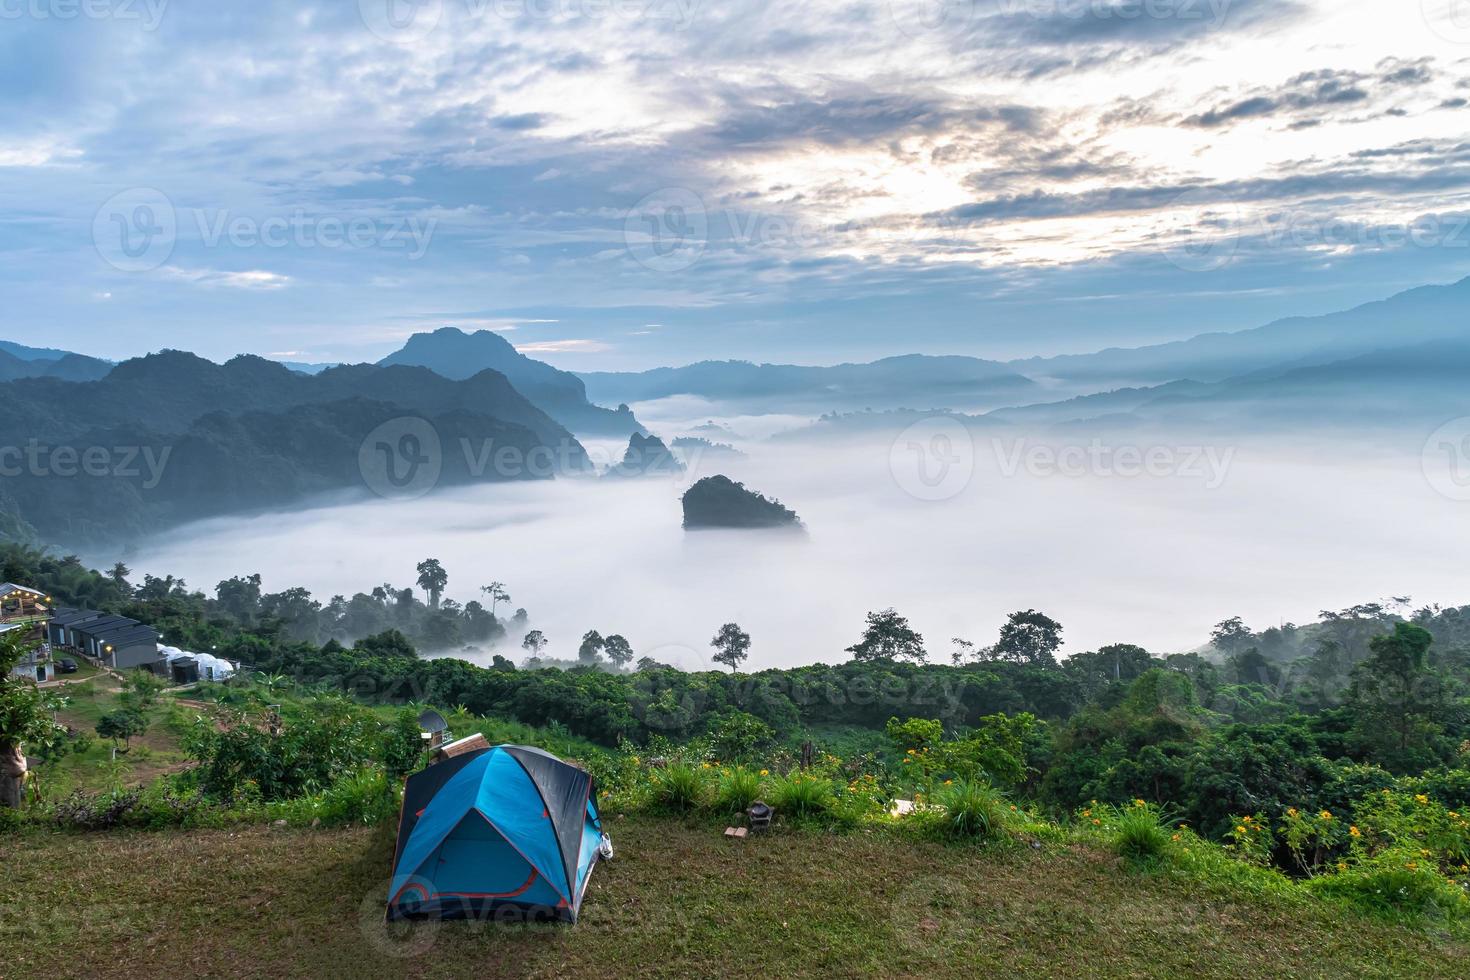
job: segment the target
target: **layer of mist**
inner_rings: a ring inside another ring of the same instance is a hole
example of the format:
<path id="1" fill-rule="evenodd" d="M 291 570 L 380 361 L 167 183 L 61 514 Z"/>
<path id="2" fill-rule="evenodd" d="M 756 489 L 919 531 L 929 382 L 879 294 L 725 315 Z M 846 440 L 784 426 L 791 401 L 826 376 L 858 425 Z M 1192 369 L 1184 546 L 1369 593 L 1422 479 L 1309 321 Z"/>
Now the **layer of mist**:
<path id="1" fill-rule="evenodd" d="M 1011 610 L 1039 608 L 1065 624 L 1066 653 L 1126 640 L 1161 653 L 1197 648 L 1217 621 L 1236 614 L 1258 629 L 1390 594 L 1446 604 L 1467 602 L 1463 562 L 1470 536 L 1463 504 L 1435 490 L 1417 454 L 1366 456 L 1348 445 L 1311 447 L 1272 441 L 1210 446 L 1160 435 L 1058 446 L 933 418 L 901 434 L 870 432 L 827 442 L 756 440 L 806 420 L 783 417 L 720 418 L 709 403 L 672 399 L 636 407 L 651 429 L 670 439 L 709 419 L 736 433 L 747 458 L 693 458 L 683 476 L 621 480 L 573 479 L 452 489 L 412 501 L 371 500 L 268 515 L 205 521 L 161 536 L 127 559 L 136 573 L 173 574 L 206 591 L 228 576 L 260 572 L 268 592 L 303 585 L 322 601 L 389 583 L 410 587 L 421 558 L 440 558 L 449 574 L 448 598 L 474 599 L 481 585 L 500 579 L 550 641 L 547 656 L 572 658 L 583 632 L 622 633 L 640 655 L 692 669 L 706 666 L 710 639 L 722 623 L 736 621 L 754 637 L 749 668 L 847 660 L 868 611 L 895 606 L 923 634 L 932 658 L 947 660 L 953 636 L 987 645 Z M 680 495 L 692 481 L 718 471 L 796 510 L 809 533 L 681 530 Z M 521 660 L 518 634 L 499 651 Z"/>

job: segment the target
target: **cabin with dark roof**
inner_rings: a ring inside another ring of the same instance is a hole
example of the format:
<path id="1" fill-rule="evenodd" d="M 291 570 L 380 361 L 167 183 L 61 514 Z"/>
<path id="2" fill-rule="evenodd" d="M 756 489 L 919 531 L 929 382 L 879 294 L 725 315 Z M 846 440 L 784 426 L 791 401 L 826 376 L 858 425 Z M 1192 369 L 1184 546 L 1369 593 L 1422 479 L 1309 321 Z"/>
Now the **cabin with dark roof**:
<path id="1" fill-rule="evenodd" d="M 78 652 L 105 666 L 117 669 L 152 666 L 160 660 L 158 631 L 131 618 L 82 609 L 57 610 L 49 629 L 52 646 Z"/>
<path id="2" fill-rule="evenodd" d="M 55 668 L 48 639 L 48 624 L 51 614 L 51 598 L 41 591 L 12 583 L 0 583 L 0 633 L 23 632 L 25 644 L 33 647 L 11 671 L 12 675 L 43 682 L 55 679 Z"/>

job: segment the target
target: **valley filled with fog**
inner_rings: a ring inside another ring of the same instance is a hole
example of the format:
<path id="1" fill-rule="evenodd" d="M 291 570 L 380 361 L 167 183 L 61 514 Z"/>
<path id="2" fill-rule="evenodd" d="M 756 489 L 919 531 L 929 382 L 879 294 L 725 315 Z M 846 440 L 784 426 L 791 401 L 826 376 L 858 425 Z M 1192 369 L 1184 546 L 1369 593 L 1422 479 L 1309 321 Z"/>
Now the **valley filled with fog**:
<path id="1" fill-rule="evenodd" d="M 267 514 L 206 520 L 156 536 L 125 559 L 137 574 L 175 575 L 209 593 L 220 580 L 259 571 L 268 591 L 303 585 L 320 601 L 382 585 L 413 586 L 417 561 L 437 557 L 450 575 L 446 597 L 468 602 L 490 581 L 504 581 L 512 598 L 500 616 L 523 606 L 550 641 L 546 655 L 573 659 L 581 634 L 591 629 L 628 636 L 637 654 L 693 670 L 708 666 L 709 640 L 722 623 L 736 621 L 753 636 L 751 668 L 843 661 L 870 611 L 895 606 L 924 635 L 931 659 L 947 661 L 953 636 L 990 644 L 1007 613 L 1034 606 L 1066 626 L 1064 655 L 1126 640 L 1160 653 L 1196 648 L 1217 621 L 1237 614 L 1259 629 L 1387 595 L 1411 595 L 1416 603 L 1466 601 L 1463 558 L 1470 535 L 1461 507 L 1427 480 L 1417 442 L 1371 454 L 1354 445 L 1258 438 L 1215 443 L 1159 433 L 1044 442 L 1015 431 L 964 427 L 946 417 L 920 417 L 913 429 L 803 436 L 803 417 L 718 415 L 719 406 L 688 397 L 633 405 L 649 429 L 669 440 L 712 420 L 728 434 L 705 428 L 695 434 L 737 445 L 746 456 L 693 452 L 688 474 L 617 480 L 577 478 L 456 487 L 408 501 L 368 499 Z M 683 531 L 679 496 L 695 479 L 721 472 L 797 510 L 806 531 Z M 617 459 L 623 443 L 585 441 L 593 460 Z M 513 631 L 495 651 L 521 661 L 520 632 Z"/>

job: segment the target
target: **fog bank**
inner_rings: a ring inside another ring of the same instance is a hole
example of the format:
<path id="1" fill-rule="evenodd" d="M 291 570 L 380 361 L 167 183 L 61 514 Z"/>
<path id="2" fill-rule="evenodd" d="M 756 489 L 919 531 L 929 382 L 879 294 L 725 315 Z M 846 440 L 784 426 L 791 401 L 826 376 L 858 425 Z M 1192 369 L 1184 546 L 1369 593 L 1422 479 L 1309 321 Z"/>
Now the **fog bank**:
<path id="1" fill-rule="evenodd" d="M 698 667 L 721 623 L 736 621 L 752 635 L 751 668 L 842 661 L 869 611 L 894 606 L 923 634 L 932 657 L 947 660 L 953 636 L 990 644 L 1008 611 L 1037 607 L 1065 624 L 1066 654 L 1126 640 L 1160 653 L 1195 648 L 1215 621 L 1239 614 L 1254 628 L 1314 619 L 1317 611 L 1391 594 L 1447 604 L 1470 602 L 1463 566 L 1470 532 L 1463 505 L 1438 493 L 1424 477 L 1419 457 L 1365 459 L 1347 452 L 1308 460 L 1284 446 L 1230 446 L 1209 452 L 1157 441 L 1135 460 L 1112 445 L 1052 457 L 1014 436 L 974 434 L 970 445 L 956 452 L 957 435 L 940 424 L 899 437 L 873 435 L 833 445 L 742 443 L 747 459 L 700 458 L 685 477 L 632 480 L 572 479 L 456 489 L 409 502 L 372 500 L 280 514 L 206 521 L 163 535 L 127 559 L 136 573 L 174 574 L 207 591 L 229 576 L 260 572 L 268 592 L 304 585 L 322 602 L 388 582 L 411 587 L 418 560 L 438 557 L 449 573 L 448 598 L 477 599 L 479 586 L 500 579 L 548 638 L 548 655 L 573 658 L 580 635 L 590 629 L 626 635 L 638 655 Z M 804 538 L 771 532 L 682 531 L 679 496 L 693 478 L 722 472 L 795 508 L 809 530 Z M 730 428 L 784 428 L 734 418 Z M 518 634 L 505 652 L 521 657 Z"/>

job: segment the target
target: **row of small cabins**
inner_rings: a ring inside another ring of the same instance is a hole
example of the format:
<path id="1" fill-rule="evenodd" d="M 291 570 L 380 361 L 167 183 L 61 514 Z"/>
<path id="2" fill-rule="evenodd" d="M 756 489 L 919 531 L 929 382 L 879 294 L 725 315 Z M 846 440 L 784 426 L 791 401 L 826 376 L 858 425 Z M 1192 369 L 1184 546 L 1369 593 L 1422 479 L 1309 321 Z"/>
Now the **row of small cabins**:
<path id="1" fill-rule="evenodd" d="M 192 655 L 161 645 L 158 630 L 129 618 L 94 610 L 62 607 L 52 608 L 52 599 L 41 592 L 8 582 L 0 585 L 0 633 L 20 628 L 28 632 L 27 639 L 36 646 L 12 672 L 42 683 L 56 679 L 58 659 L 68 654 L 80 654 L 101 666 L 119 670 L 142 667 L 181 683 L 199 680 L 204 667 L 212 676 L 230 666 L 210 655 Z"/>

